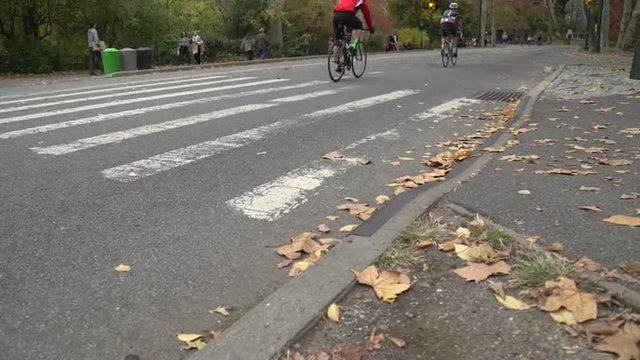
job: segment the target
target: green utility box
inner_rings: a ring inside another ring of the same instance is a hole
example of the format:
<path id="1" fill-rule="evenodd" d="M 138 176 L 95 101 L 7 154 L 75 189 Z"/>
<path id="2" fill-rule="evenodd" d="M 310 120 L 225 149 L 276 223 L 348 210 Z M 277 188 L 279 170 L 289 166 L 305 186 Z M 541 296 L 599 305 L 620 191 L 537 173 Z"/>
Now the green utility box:
<path id="1" fill-rule="evenodd" d="M 119 50 L 114 48 L 108 48 L 102 51 L 102 60 L 104 75 L 109 74 L 121 71 L 122 63 L 121 55 Z"/>

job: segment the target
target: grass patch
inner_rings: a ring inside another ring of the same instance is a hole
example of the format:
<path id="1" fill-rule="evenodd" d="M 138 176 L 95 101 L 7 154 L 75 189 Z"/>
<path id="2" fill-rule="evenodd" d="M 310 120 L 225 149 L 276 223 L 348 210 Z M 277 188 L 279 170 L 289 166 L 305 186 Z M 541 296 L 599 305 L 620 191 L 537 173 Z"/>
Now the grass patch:
<path id="1" fill-rule="evenodd" d="M 383 269 L 394 269 L 407 266 L 415 263 L 420 258 L 420 253 L 414 248 L 400 242 L 396 242 L 393 246 L 380 256 L 376 262 L 377 267 Z"/>
<path id="2" fill-rule="evenodd" d="M 432 241 L 436 243 L 443 239 L 444 231 L 445 226 L 437 219 L 431 218 L 427 220 L 414 222 L 401 232 L 398 236 L 395 241 L 398 242 L 409 245 L 413 245 L 421 241 L 426 240 Z"/>
<path id="3" fill-rule="evenodd" d="M 543 285 L 547 281 L 553 281 L 559 276 L 566 276 L 575 278 L 575 269 L 571 264 L 554 257 L 548 253 L 534 250 L 529 250 L 518 255 L 515 259 L 517 266 L 514 272 L 514 280 L 516 285 L 528 289 L 536 288 Z"/>
<path id="4" fill-rule="evenodd" d="M 481 224 L 483 225 L 473 226 L 470 228 L 471 234 L 474 237 L 485 241 L 493 248 L 497 250 L 502 249 L 508 246 L 516 240 L 504 230 L 486 223 Z"/>

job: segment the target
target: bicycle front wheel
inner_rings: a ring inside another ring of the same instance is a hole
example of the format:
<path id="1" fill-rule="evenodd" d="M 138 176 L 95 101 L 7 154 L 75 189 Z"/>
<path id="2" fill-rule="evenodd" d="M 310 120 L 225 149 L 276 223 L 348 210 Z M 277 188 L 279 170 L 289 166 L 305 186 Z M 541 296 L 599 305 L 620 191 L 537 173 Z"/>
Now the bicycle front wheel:
<path id="1" fill-rule="evenodd" d="M 450 60 L 450 50 L 448 42 L 445 41 L 443 50 L 442 51 L 442 61 L 443 67 L 447 68 Z"/>
<path id="2" fill-rule="evenodd" d="M 456 48 L 452 48 L 451 51 L 450 61 L 453 66 L 456 66 L 458 58 L 457 57 L 457 51 L 453 49 L 455 49 Z"/>
<path id="3" fill-rule="evenodd" d="M 331 47 L 328 57 L 328 70 L 330 78 L 333 82 L 337 82 L 341 80 L 345 72 L 345 65 L 343 62 L 344 57 L 341 53 L 342 47 L 339 43 L 334 43 Z"/>
<path id="4" fill-rule="evenodd" d="M 361 78 L 365 72 L 367 63 L 367 53 L 365 48 L 363 44 L 359 43 L 357 47 L 353 51 L 353 56 L 351 57 L 352 67 L 352 71 L 355 78 Z"/>

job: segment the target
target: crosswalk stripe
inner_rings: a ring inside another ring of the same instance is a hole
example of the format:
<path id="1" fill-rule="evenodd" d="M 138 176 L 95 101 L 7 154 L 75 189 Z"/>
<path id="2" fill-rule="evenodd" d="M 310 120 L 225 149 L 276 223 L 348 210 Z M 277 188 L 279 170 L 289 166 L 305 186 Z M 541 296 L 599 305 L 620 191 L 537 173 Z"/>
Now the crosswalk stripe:
<path id="1" fill-rule="evenodd" d="M 325 180 L 346 173 L 349 169 L 358 165 L 357 159 L 345 158 L 338 161 L 315 160 L 308 165 L 294 170 L 281 177 L 261 185 L 233 199 L 226 201 L 227 205 L 239 211 L 248 217 L 261 220 L 274 221 L 308 201 L 307 194 L 322 186 Z M 375 140 L 379 138 L 395 139 L 399 136 L 395 131 L 391 130 L 369 136 L 339 150 L 343 155 L 345 151 L 354 149 L 358 146 Z"/>
<path id="2" fill-rule="evenodd" d="M 281 120 L 270 124 L 254 128 L 212 140 L 173 150 L 145 159 L 103 170 L 102 174 L 107 178 L 122 182 L 131 182 L 185 165 L 206 158 L 211 157 L 229 150 L 241 147 L 246 145 L 303 125 L 305 120 L 317 120 L 331 115 L 348 113 L 419 93 L 415 90 L 400 90 L 393 92 L 363 99 L 344 104 L 338 105 L 290 119 Z"/>
<path id="3" fill-rule="evenodd" d="M 187 83 L 223 78 L 223 75 L 194 78 L 181 80 L 176 80 L 161 82 L 150 84 L 141 84 L 135 83 L 124 86 L 116 87 L 109 89 L 92 89 L 79 93 L 66 93 L 27 98 L 5 101 L 0 101 L 0 105 L 5 105 L 17 103 L 25 103 L 40 100 L 44 100 L 84 95 L 117 91 L 130 90 L 140 88 L 144 88 L 152 86 Z"/>
<path id="4" fill-rule="evenodd" d="M 50 102 L 5 108 L 0 109 L 0 113 L 21 111 L 45 107 L 57 106 L 81 102 L 89 102 L 118 97 L 123 97 L 133 95 L 138 95 L 156 92 L 169 91 L 197 86 L 212 85 L 240 81 L 257 79 L 254 77 L 240 77 L 242 78 L 237 78 L 217 80 L 199 83 L 197 84 L 185 84 L 167 87 L 148 89 L 110 94 L 109 94 L 80 98 L 69 99 Z"/>
<path id="5" fill-rule="evenodd" d="M 0 139 L 9 139 L 29 135 L 53 131 L 66 128 L 116 119 L 124 117 L 144 114 L 152 112 L 171 109 L 222 100 L 276 92 L 303 88 L 328 83 L 325 81 L 315 81 L 308 83 L 298 84 L 278 87 L 266 88 L 216 96 L 154 106 L 123 111 L 109 114 L 104 114 L 73 120 L 50 124 L 2 133 L 0 133 Z"/>
<path id="6" fill-rule="evenodd" d="M 480 103 L 482 101 L 477 99 L 465 98 L 456 98 L 433 107 L 424 112 L 415 115 L 410 118 L 411 121 L 418 122 L 434 117 L 440 117 L 444 116 L 447 112 L 474 104 Z"/>
<path id="7" fill-rule="evenodd" d="M 269 103 L 245 105 L 180 119 L 166 121 L 161 123 L 143 126 L 130 129 L 77 140 L 71 143 L 33 149 L 36 153 L 44 155 L 62 155 L 77 151 L 86 149 L 97 146 L 109 144 L 142 136 L 187 126 L 248 112 L 264 109 L 277 106 L 283 102 L 292 102 L 287 98 L 273 100 Z M 313 98 L 337 93 L 340 89 L 334 89 L 309 93 L 304 99 Z"/>
<path id="8" fill-rule="evenodd" d="M 183 96 L 200 94 L 221 91 L 246 87 L 263 85 L 289 81 L 289 79 L 270 79 L 245 83 L 235 84 L 209 88 L 157 95 L 138 98 L 119 100 L 103 103 L 97 103 L 74 108 L 70 108 L 23 115 L 6 118 L 0 118 L 0 124 L 16 122 L 41 118 L 45 118 L 60 115 L 78 112 L 94 110 L 96 109 L 123 105 L 141 102 L 172 98 Z"/>

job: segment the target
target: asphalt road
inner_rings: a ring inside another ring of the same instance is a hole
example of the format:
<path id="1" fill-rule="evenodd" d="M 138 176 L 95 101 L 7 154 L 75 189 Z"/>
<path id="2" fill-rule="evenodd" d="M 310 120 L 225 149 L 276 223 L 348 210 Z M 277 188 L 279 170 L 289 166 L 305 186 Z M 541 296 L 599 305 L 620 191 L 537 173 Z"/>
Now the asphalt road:
<path id="1" fill-rule="evenodd" d="M 67 82 L 25 86 L 0 86 L 0 345 L 4 359 L 123 359 L 126 354 L 137 354 L 143 359 L 175 359 L 187 357 L 176 338 L 178 332 L 192 332 L 228 324 L 288 279 L 287 271 L 275 267 L 281 260 L 270 247 L 284 243 L 292 236 L 326 221 L 335 237 L 339 227 L 353 221 L 343 214 L 336 223 L 325 219 L 347 195 L 372 202 L 376 195 L 393 193 L 386 185 L 396 177 L 418 172 L 424 147 L 472 130 L 472 124 L 446 120 L 451 107 L 479 109 L 486 105 L 465 99 L 485 90 L 515 90 L 523 86 L 532 87 L 545 76 L 545 66 L 566 62 L 570 47 L 513 47 L 492 49 L 461 49 L 458 67 L 443 69 L 437 52 L 415 52 L 370 56 L 367 73 L 360 81 L 349 77 L 337 84 L 329 82 L 324 59 L 277 64 Z M 366 157 L 374 163 L 360 167 L 348 161 L 323 162 L 322 154 L 340 149 L 347 158 Z M 229 320 L 207 312 L 219 305 L 234 307 Z M 386 162 L 396 156 L 416 157 L 395 167 Z M 113 268 L 123 262 L 133 267 L 130 273 L 116 273 Z"/>

